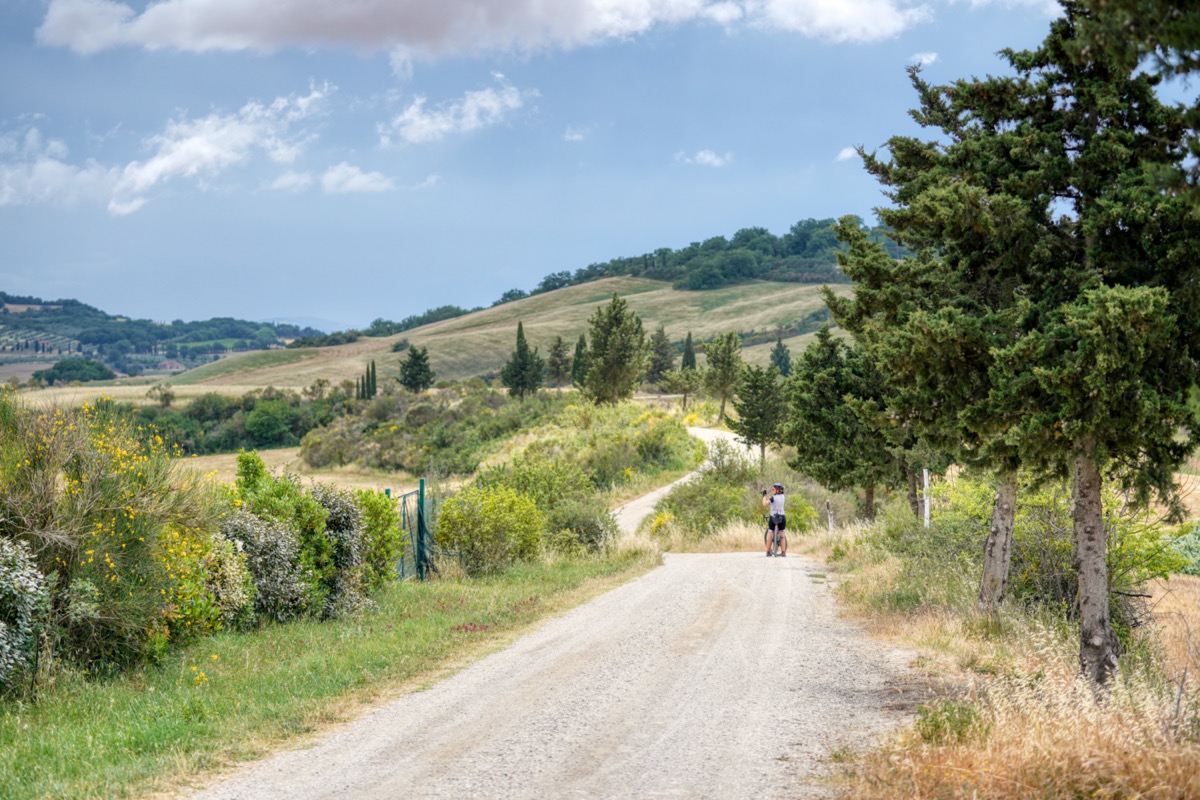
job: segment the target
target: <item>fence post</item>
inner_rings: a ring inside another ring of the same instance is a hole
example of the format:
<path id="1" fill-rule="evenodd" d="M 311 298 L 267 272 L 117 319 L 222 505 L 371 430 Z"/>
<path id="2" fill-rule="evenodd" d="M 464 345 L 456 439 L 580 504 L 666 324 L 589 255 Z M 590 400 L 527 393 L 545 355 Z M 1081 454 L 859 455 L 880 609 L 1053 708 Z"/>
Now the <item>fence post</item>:
<path id="1" fill-rule="evenodd" d="M 417 543 L 416 566 L 419 579 L 423 581 L 427 578 L 427 568 L 428 548 L 426 539 L 427 535 L 425 516 L 425 481 L 422 477 L 419 482 L 419 490 L 416 519 L 417 523 Z"/>
<path id="2" fill-rule="evenodd" d="M 929 494 L 930 488 L 930 478 L 928 469 L 923 469 L 923 484 L 924 520 L 924 528 L 930 528 L 930 498 Z"/>

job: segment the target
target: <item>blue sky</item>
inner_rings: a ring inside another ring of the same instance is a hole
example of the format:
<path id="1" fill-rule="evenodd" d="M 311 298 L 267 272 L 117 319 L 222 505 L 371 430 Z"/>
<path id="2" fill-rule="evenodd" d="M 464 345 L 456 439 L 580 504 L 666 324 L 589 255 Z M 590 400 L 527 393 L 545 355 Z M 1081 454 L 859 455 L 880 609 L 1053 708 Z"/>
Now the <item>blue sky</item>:
<path id="1" fill-rule="evenodd" d="M 323 319 L 328 327 L 363 326 L 378 316 L 395 320 L 439 304 L 487 305 L 508 288 L 532 288 L 545 274 L 761 226 L 781 235 L 797 220 L 855 213 L 869 219 L 884 198 L 847 147 L 879 147 L 890 135 L 915 132 L 905 66 L 920 60 L 933 82 L 1004 71 L 997 50 L 1035 46 L 1055 11 L 1045 0 L 977 2 L 934 0 L 164 0 L 5 0 L 0 6 L 0 269 L 0 290 L 49 298 L 74 297 L 114 313 L 165 320 L 215 317 Z"/>

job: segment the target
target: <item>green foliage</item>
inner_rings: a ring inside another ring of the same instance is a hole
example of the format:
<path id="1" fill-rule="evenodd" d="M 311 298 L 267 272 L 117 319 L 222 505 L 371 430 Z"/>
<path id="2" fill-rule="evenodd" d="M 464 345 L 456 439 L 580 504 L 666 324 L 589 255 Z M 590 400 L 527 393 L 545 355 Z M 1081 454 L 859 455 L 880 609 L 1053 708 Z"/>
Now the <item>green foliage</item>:
<path id="1" fill-rule="evenodd" d="M 360 334 L 356 329 L 332 333 L 298 337 L 287 344 L 287 348 L 322 347 L 329 347 L 352 343 L 358 340 Z"/>
<path id="2" fill-rule="evenodd" d="M 784 442 L 796 448 L 797 455 L 792 464 L 797 470 L 814 478 L 831 490 L 899 484 L 903 474 L 882 431 L 864 419 L 847 398 L 861 401 L 878 401 L 882 396 L 882 378 L 860 351 L 832 337 L 827 329 L 822 329 L 817 338 L 803 353 L 786 385 L 788 412 L 782 431 Z"/>
<path id="3" fill-rule="evenodd" d="M 729 332 L 718 336 L 705 348 L 707 368 L 704 373 L 704 382 L 706 389 L 720 400 L 720 407 L 718 415 L 718 422 L 723 422 L 725 418 L 725 410 L 727 399 L 731 396 L 740 377 L 743 364 L 741 357 L 741 341 L 735 332 Z"/>
<path id="4" fill-rule="evenodd" d="M 355 495 L 362 517 L 362 549 L 363 589 L 368 593 L 377 592 L 396 577 L 398 563 L 404 551 L 404 533 L 401 529 L 401 517 L 395 501 L 384 493 L 376 490 L 358 490 Z"/>
<path id="5" fill-rule="evenodd" d="M 537 392 L 542 385 L 545 371 L 545 362 L 539 354 L 537 348 L 530 349 L 524 335 L 523 324 L 518 322 L 515 348 L 509 360 L 502 369 L 500 375 L 501 382 L 517 399 L 522 399 Z"/>
<path id="6" fill-rule="evenodd" d="M 963 743 L 973 739 L 986 736 L 988 729 L 988 722 L 977 705 L 969 702 L 956 700 L 939 700 L 931 704 L 919 706 L 914 727 L 917 734 L 926 745 L 943 746 Z"/>
<path id="7" fill-rule="evenodd" d="M 404 388 L 413 393 L 420 393 L 431 387 L 434 383 L 435 373 L 430 366 L 427 348 L 413 346 L 408 349 L 407 355 L 401 362 L 400 374 L 397 379 Z"/>
<path id="8" fill-rule="evenodd" d="M 681 369 L 664 375 L 660 382 L 660 387 L 664 392 L 682 395 L 682 409 L 686 412 L 688 398 L 695 395 L 699 390 L 702 384 L 702 375 L 697 369 Z"/>
<path id="9" fill-rule="evenodd" d="M 480 475 L 476 485 L 483 487 L 505 486 L 532 499 L 544 515 L 546 536 L 561 544 L 564 535 L 574 544 L 591 551 L 598 551 L 615 539 L 617 528 L 615 521 L 591 480 L 581 467 L 563 458 L 535 457 L 523 455 L 502 466 L 493 468 Z"/>
<path id="10" fill-rule="evenodd" d="M 590 345 L 585 391 L 594 402 L 615 404 L 631 396 L 645 370 L 646 350 L 645 336 L 640 319 L 629 310 L 626 301 L 615 294 L 608 305 L 598 307 L 589 320 L 589 335 Z"/>
<path id="11" fill-rule="evenodd" d="M 681 361 L 680 370 L 697 370 L 696 354 L 691 332 L 689 331 L 686 337 Z"/>
<path id="12" fill-rule="evenodd" d="M 239 508 L 221 521 L 222 535 L 234 543 L 245 554 L 246 564 L 255 588 L 253 599 L 255 613 L 259 618 L 282 622 L 301 616 L 307 611 L 304 582 L 298 556 L 299 546 L 295 533 L 287 527 L 270 520 L 261 519 L 244 508 Z"/>
<path id="13" fill-rule="evenodd" d="M 86 382 L 100 380 L 110 380 L 116 377 L 115 373 L 102 363 L 84 358 L 68 358 L 57 362 L 53 367 L 33 372 L 33 378 L 48 384 L 64 384 L 74 381 Z"/>
<path id="14" fill-rule="evenodd" d="M 0 689 L 10 686 L 18 674 L 29 666 L 36 643 L 35 616 L 46 600 L 46 580 L 37 568 L 27 543 L 0 537 Z"/>
<path id="15" fill-rule="evenodd" d="M 296 478 L 289 476 L 274 477 L 268 473 L 260 457 L 255 453 L 243 451 L 238 455 L 237 494 L 247 510 L 259 517 L 285 527 L 294 533 L 297 543 L 296 560 L 304 587 L 304 608 L 311 614 L 332 615 L 337 597 L 338 573 L 335 558 L 335 543 L 325 530 L 329 512 L 316 500 L 302 489 Z"/>
<path id="16" fill-rule="evenodd" d="M 556 336 L 549 349 L 546 362 L 547 374 L 547 379 L 553 383 L 555 389 L 559 388 L 572 375 L 572 359 L 565 342 L 561 336 Z"/>
<path id="17" fill-rule="evenodd" d="M 497 486 L 490 488 L 468 487 L 446 501 L 439 514 L 437 537 L 440 546 L 458 554 L 463 567 L 469 575 L 476 576 L 496 573 L 517 562 L 533 560 L 539 554 L 544 521 L 541 512 L 531 498 L 505 486 Z"/>
<path id="18" fill-rule="evenodd" d="M 660 326 L 652 335 L 649 342 L 649 362 L 645 378 L 647 382 L 656 385 L 660 383 L 664 376 L 674 370 L 675 353 L 664 327 Z"/>
<path id="19" fill-rule="evenodd" d="M 171 457 L 158 438 L 145 438 L 109 404 L 86 405 L 80 409 L 44 411 L 27 408 L 9 394 L 0 394 L 0 539 L 28 544 L 47 583 L 46 628 L 53 656 L 104 672 L 144 659 L 160 657 L 170 643 L 190 635 L 188 621 L 202 629 L 211 629 L 222 623 L 221 613 L 209 614 L 215 603 L 207 584 L 213 576 L 195 557 L 211 549 L 221 502 L 190 473 L 175 471 Z M 174 546 L 176 541 L 187 541 L 187 548 Z"/>
<path id="20" fill-rule="evenodd" d="M 783 344 L 782 336 L 780 336 L 771 351 L 770 358 L 771 365 L 775 367 L 779 373 L 781 377 L 786 378 L 790 376 L 792 370 L 792 366 L 790 352 L 787 346 Z"/>
<path id="21" fill-rule="evenodd" d="M 353 493 L 327 484 L 312 485 L 310 496 L 327 512 L 325 533 L 332 545 L 332 558 L 335 574 L 323 616 L 330 617 L 339 616 L 360 610 L 366 603 L 363 587 L 362 565 L 363 555 L 363 524 L 361 511 Z"/>
<path id="22" fill-rule="evenodd" d="M 565 400 L 550 393 L 542 393 L 524 403 L 492 389 L 478 388 L 467 390 L 436 390 L 437 397 L 382 393 L 355 414 L 333 420 L 328 426 L 311 431 L 301 443 L 301 454 L 307 464 L 316 467 L 357 463 L 367 467 L 416 473 L 439 473 L 469 474 L 475 471 L 482 459 L 503 441 L 521 431 L 550 419 L 563 408 Z"/>
<path id="23" fill-rule="evenodd" d="M 778 373 L 774 366 L 767 368 L 745 365 L 733 402 L 738 419 L 729 421 L 729 426 L 746 445 L 760 448 L 760 465 L 765 463 L 765 450 L 767 445 L 779 442 L 780 428 L 786 413 L 786 404 L 783 397 Z"/>
<path id="24" fill-rule="evenodd" d="M 586 384 L 587 375 L 590 365 L 590 361 L 585 334 L 581 334 L 576 343 L 574 354 L 571 364 L 571 384 L 577 388 L 583 388 Z"/>

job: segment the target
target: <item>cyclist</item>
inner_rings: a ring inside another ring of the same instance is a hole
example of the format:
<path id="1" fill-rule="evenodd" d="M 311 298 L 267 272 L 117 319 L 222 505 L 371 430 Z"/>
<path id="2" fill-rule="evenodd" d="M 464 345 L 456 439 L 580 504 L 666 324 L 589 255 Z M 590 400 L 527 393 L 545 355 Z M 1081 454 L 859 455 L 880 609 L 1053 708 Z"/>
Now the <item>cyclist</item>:
<path id="1" fill-rule="evenodd" d="M 772 556 L 772 533 L 778 536 L 781 550 L 780 556 L 786 557 L 787 541 L 785 531 L 786 527 L 785 506 L 785 493 L 783 485 L 776 482 L 769 493 L 764 489 L 762 500 L 763 506 L 767 508 L 769 513 L 768 522 L 767 548 L 766 553 L 768 557 Z"/>

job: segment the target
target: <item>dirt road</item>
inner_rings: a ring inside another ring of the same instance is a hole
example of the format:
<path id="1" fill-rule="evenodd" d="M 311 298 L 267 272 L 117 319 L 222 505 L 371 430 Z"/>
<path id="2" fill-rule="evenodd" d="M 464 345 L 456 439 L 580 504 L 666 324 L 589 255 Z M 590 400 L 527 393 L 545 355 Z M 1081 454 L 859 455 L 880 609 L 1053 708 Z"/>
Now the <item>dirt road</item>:
<path id="1" fill-rule="evenodd" d="M 907 655 L 885 649 L 839 618 L 827 587 L 812 564 L 796 557 L 769 559 L 757 554 L 667 555 L 663 567 L 545 624 L 541 629 L 431 688 L 380 707 L 309 748 L 280 754 L 246 769 L 199 795 L 196 800 L 356 798 L 724 798 L 825 797 L 829 790 L 821 781 L 831 750 L 860 746 L 902 718 L 889 707 L 888 681 L 903 674 Z"/>

